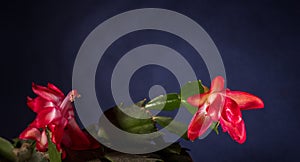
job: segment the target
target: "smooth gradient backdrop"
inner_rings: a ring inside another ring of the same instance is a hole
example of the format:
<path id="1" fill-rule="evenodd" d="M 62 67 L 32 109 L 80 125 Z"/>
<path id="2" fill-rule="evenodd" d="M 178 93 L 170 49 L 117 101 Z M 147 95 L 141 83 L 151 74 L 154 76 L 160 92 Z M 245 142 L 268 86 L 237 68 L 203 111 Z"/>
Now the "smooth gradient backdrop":
<path id="1" fill-rule="evenodd" d="M 181 142 L 185 147 L 189 148 L 194 161 L 299 161 L 300 116 L 299 97 L 299 68 L 300 4 L 295 1 L 254 0 L 248 1 L 217 1 L 211 0 L 189 1 L 134 1 L 130 0 L 120 1 L 87 0 L 78 2 L 71 1 L 65 2 L 20 1 L 1 5 L 1 97 L 0 120 L 0 136 L 8 138 L 14 138 L 34 119 L 35 115 L 26 105 L 26 96 L 34 96 L 31 90 L 31 82 L 45 85 L 50 82 L 56 85 L 66 93 L 71 90 L 73 64 L 77 53 L 82 43 L 89 33 L 98 25 L 110 17 L 129 10 L 140 8 L 165 8 L 181 13 L 193 19 L 204 28 L 214 41 L 220 52 L 226 69 L 227 77 L 227 85 L 230 89 L 250 92 L 262 98 L 265 103 L 265 109 L 244 111 L 243 116 L 246 124 L 247 134 L 247 141 L 242 145 L 233 141 L 227 133 L 211 133 L 207 138 L 193 142 Z M 167 33 L 156 31 L 140 31 L 126 35 L 115 42 L 107 51 L 104 58 L 99 64 L 95 83 L 98 96 L 101 100 L 104 107 L 108 108 L 114 105 L 110 90 L 110 75 L 117 60 L 129 50 L 140 45 L 151 43 L 156 43 L 165 45 L 175 49 L 187 58 L 199 77 L 206 85 L 210 85 L 208 73 L 204 63 L 194 50 L 186 42 L 175 36 Z M 148 90 L 152 85 L 159 84 L 165 87 L 167 92 L 178 92 L 179 86 L 175 77 L 166 69 L 156 66 L 147 66 L 135 73 L 131 81 L 130 92 L 134 101 L 148 97 Z"/>

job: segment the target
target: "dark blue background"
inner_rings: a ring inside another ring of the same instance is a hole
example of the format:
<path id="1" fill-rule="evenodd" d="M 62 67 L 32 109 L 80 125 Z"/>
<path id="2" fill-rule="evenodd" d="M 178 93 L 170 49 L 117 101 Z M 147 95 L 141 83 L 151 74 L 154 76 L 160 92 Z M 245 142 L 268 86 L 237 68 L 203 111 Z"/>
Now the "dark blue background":
<path id="1" fill-rule="evenodd" d="M 197 161 L 295 161 L 299 158 L 299 148 L 300 126 L 299 117 L 300 113 L 299 102 L 299 51 L 300 5 L 294 1 L 269 1 L 263 0 L 241 1 L 145 1 L 120 1 L 116 2 L 106 1 L 87 0 L 80 2 L 67 2 L 61 3 L 20 1 L 1 5 L 1 100 L 0 135 L 9 138 L 16 137 L 34 118 L 35 114 L 26 107 L 26 95 L 33 96 L 31 89 L 31 81 L 39 84 L 54 83 L 66 93 L 71 89 L 72 71 L 74 61 L 81 44 L 90 32 L 99 24 L 110 17 L 132 9 L 150 7 L 170 9 L 186 15 L 194 20 L 204 28 L 212 38 L 219 49 L 225 65 L 227 76 L 227 84 L 229 88 L 249 92 L 261 97 L 265 103 L 265 109 L 247 111 L 243 112 L 243 117 L 246 123 L 247 131 L 247 141 L 242 145 L 235 142 L 225 132 L 218 135 L 213 133 L 203 140 L 199 140 L 192 143 L 184 142 L 184 146 L 190 148 L 193 159 Z M 119 55 L 133 48 L 146 43 L 160 43 L 174 48 L 187 57 L 201 79 L 209 86 L 210 82 L 204 65 L 201 59 L 196 59 L 195 52 L 183 41 L 173 36 L 160 32 L 149 31 L 133 33 L 115 42 L 107 53 L 107 60 L 99 65 L 97 76 L 97 94 L 107 99 L 104 104 L 108 107 L 113 105 L 107 85 L 109 81 L 109 72 Z M 143 72 L 137 72 L 132 79 L 136 86 L 132 86 L 131 92 L 134 99 L 145 98 L 152 83 L 165 85 L 168 91 L 178 91 L 178 84 L 172 75 L 166 70 L 154 66 L 152 71 L 149 67 L 144 69 L 147 73 L 147 77 L 143 76 Z M 102 72 L 100 66 L 107 67 Z"/>

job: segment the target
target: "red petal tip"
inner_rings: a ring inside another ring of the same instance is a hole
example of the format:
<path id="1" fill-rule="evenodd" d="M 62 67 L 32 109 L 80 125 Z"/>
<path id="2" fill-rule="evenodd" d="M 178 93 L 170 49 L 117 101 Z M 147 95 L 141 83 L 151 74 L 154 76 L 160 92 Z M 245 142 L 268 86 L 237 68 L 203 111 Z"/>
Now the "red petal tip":
<path id="1" fill-rule="evenodd" d="M 215 77 L 212 81 L 211 85 L 211 89 L 209 89 L 213 92 L 216 92 L 221 91 L 225 88 L 224 87 L 225 82 L 223 77 L 222 76 L 219 76 Z"/>
<path id="2" fill-rule="evenodd" d="M 27 96 L 27 101 L 32 101 L 33 99 L 31 97 Z"/>
<path id="3" fill-rule="evenodd" d="M 238 91 L 228 91 L 227 89 L 226 93 L 226 97 L 227 96 L 232 99 L 237 103 L 241 110 L 245 110 L 254 109 L 262 108 L 264 107 L 264 103 L 263 102 L 260 98 L 249 93 Z"/>

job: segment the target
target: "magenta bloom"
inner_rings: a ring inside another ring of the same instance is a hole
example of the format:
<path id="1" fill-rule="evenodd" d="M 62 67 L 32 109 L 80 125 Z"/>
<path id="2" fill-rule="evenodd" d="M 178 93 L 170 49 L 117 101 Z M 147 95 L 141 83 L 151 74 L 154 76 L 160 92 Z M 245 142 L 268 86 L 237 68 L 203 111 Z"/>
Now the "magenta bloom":
<path id="1" fill-rule="evenodd" d="M 84 133 L 78 126 L 74 117 L 74 109 L 72 103 L 76 97 L 78 97 L 77 90 L 72 90 L 66 97 L 55 85 L 48 83 L 47 87 L 40 86 L 33 83 L 32 88 L 33 92 L 38 96 L 33 99 L 29 97 L 27 99 L 27 104 L 37 115 L 34 121 L 20 134 L 19 139 L 30 139 L 36 141 L 36 146 L 37 150 L 42 151 L 46 151 L 48 146 L 48 142 L 46 133 L 46 129 L 49 129 L 51 133 L 50 134 L 51 140 L 56 146 L 59 151 L 63 152 L 62 147 L 67 147 L 71 149 L 78 150 L 92 149 L 100 146 L 98 142 L 97 142 L 87 134 Z"/>
<path id="2" fill-rule="evenodd" d="M 190 140 L 194 140 L 206 132 L 213 122 L 217 122 L 219 121 L 224 132 L 228 132 L 233 139 L 239 143 L 244 143 L 246 139 L 246 133 L 244 121 L 242 118 L 241 110 L 245 110 L 259 108 L 263 108 L 264 104 L 261 99 L 251 94 L 245 92 L 237 91 L 232 91 L 224 88 L 224 81 L 223 77 L 219 76 L 212 81 L 211 87 L 209 91 L 202 94 L 195 95 L 188 98 L 188 103 L 198 108 L 198 110 L 192 119 L 189 125 L 188 130 L 188 137 Z"/>

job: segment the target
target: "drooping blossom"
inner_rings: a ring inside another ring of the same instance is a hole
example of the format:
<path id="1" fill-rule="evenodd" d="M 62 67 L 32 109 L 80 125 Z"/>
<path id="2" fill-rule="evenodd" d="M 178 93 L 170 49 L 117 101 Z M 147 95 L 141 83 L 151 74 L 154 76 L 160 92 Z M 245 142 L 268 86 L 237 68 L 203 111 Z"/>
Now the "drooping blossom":
<path id="1" fill-rule="evenodd" d="M 233 91 L 224 88 L 224 80 L 222 76 L 217 76 L 212 82 L 210 90 L 202 94 L 199 94 L 189 97 L 187 101 L 193 106 L 198 107 L 198 111 L 194 115 L 189 125 L 188 130 L 188 138 L 193 141 L 194 140 L 205 133 L 209 128 L 213 122 L 220 122 L 222 128 L 224 132 L 228 132 L 233 139 L 239 143 L 244 143 L 246 139 L 246 133 L 244 121 L 242 118 L 241 110 L 246 110 L 250 109 L 263 108 L 264 104 L 261 99 L 251 94 L 245 92 L 237 91 Z"/>
<path id="2" fill-rule="evenodd" d="M 20 134 L 19 139 L 30 139 L 36 141 L 36 149 L 43 152 L 47 150 L 48 145 L 48 141 L 46 132 L 47 128 L 50 132 L 51 141 L 55 144 L 58 150 L 64 153 L 62 147 L 66 147 L 75 150 L 80 150 L 91 149 L 96 148 L 100 146 L 98 142 L 94 140 L 91 136 L 82 131 L 76 122 L 74 115 L 74 108 L 72 104 L 75 98 L 79 96 L 76 90 L 70 91 L 66 97 L 62 91 L 52 84 L 48 83 L 47 87 L 37 85 L 33 83 L 32 88 L 33 92 L 38 96 L 34 99 L 27 96 L 27 104 L 30 109 L 34 111 L 37 115 L 34 121 Z"/>

